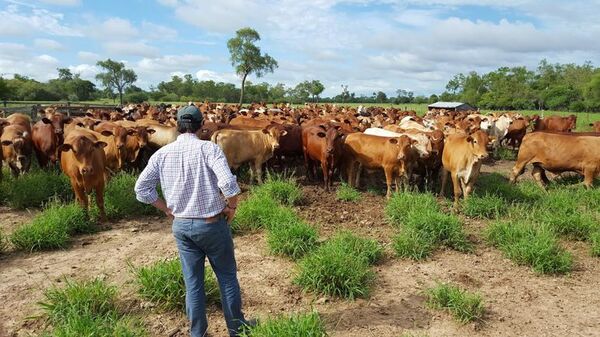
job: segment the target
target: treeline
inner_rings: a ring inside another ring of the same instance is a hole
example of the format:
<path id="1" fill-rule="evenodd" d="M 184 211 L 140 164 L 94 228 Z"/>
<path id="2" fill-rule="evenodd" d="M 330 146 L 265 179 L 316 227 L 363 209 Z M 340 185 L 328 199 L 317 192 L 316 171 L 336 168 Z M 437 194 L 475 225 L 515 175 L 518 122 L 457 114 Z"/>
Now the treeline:
<path id="1" fill-rule="evenodd" d="M 595 68 L 588 61 L 582 65 L 570 64 L 551 64 L 543 59 L 535 70 L 529 70 L 524 67 L 501 67 L 494 71 L 483 74 L 472 72 L 465 74 L 457 74 L 448 83 L 445 92 L 440 95 L 440 100 L 449 101 L 461 101 L 485 109 L 540 110 L 600 111 L 600 68 Z"/>

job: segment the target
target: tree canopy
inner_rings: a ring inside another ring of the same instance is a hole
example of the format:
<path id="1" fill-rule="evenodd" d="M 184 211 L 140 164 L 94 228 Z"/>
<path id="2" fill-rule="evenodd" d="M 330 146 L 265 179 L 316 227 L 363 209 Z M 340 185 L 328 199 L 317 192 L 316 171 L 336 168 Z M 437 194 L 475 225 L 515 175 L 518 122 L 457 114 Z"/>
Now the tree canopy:
<path id="1" fill-rule="evenodd" d="M 137 80 L 137 76 L 132 69 L 126 69 L 124 63 L 115 61 L 109 59 L 102 61 L 98 61 L 97 65 L 102 68 L 104 72 L 97 74 L 95 79 L 99 80 L 106 89 L 111 91 L 116 89 L 119 94 L 120 103 L 123 104 L 123 93 L 125 89 L 131 85 Z"/>

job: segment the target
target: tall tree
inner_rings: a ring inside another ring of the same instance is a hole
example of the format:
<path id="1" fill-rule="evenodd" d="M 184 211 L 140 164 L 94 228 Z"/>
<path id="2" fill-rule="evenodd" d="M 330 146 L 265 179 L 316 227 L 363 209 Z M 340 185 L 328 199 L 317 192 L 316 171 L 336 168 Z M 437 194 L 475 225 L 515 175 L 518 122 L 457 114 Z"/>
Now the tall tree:
<path id="1" fill-rule="evenodd" d="M 247 27 L 238 30 L 235 37 L 228 40 L 227 45 L 230 53 L 232 66 L 234 66 L 237 74 L 242 77 L 242 81 L 239 104 L 241 105 L 243 101 L 245 83 L 248 75 L 253 74 L 257 77 L 261 78 L 264 74 L 272 72 L 278 67 L 277 61 L 267 54 L 262 54 L 260 49 L 255 43 L 260 41 L 260 35 L 252 28 Z"/>
<path id="2" fill-rule="evenodd" d="M 322 92 L 323 92 L 325 88 L 323 84 L 318 80 L 314 80 L 310 82 L 309 87 L 309 91 L 313 98 L 313 101 L 317 102 L 317 99 Z"/>
<path id="3" fill-rule="evenodd" d="M 96 79 L 101 81 L 104 87 L 109 91 L 116 89 L 119 94 L 120 104 L 123 105 L 123 95 L 124 89 L 130 86 L 137 80 L 137 76 L 132 69 L 126 69 L 124 63 L 115 61 L 109 59 L 102 61 L 98 61 L 97 65 L 103 68 L 104 72 L 97 74 Z"/>

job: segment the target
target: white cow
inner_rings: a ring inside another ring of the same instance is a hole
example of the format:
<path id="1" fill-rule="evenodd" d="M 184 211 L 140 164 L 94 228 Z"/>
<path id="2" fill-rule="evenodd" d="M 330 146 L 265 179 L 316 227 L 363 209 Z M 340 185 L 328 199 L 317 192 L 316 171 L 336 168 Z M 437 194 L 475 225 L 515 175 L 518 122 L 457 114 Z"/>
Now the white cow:
<path id="1" fill-rule="evenodd" d="M 432 148 L 431 141 L 427 135 L 420 133 L 399 133 L 392 131 L 379 128 L 367 128 L 363 133 L 365 134 L 383 137 L 392 137 L 390 138 L 399 137 L 405 135 L 417 142 L 411 146 L 417 151 L 417 152 L 421 158 L 427 158 L 431 154 Z"/>

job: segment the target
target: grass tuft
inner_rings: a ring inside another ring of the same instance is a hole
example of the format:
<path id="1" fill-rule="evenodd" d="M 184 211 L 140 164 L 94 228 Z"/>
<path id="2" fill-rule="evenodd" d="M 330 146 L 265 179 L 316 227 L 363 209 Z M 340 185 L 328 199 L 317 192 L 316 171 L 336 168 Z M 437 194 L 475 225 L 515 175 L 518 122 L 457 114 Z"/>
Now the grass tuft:
<path id="1" fill-rule="evenodd" d="M 10 240 L 15 247 L 20 250 L 30 251 L 45 250 L 63 248 L 67 246 L 71 235 L 81 233 L 87 233 L 95 231 L 94 220 L 90 219 L 86 211 L 77 204 L 73 203 L 65 205 L 57 203 L 52 203 L 41 213 L 34 218 L 31 223 L 22 226 L 16 229 L 10 237 Z"/>
<path id="2" fill-rule="evenodd" d="M 356 202 L 360 200 L 361 196 L 360 192 L 346 183 L 342 183 L 337 189 L 336 194 L 336 198 L 341 201 Z"/>
<path id="3" fill-rule="evenodd" d="M 341 231 L 334 236 L 329 240 L 328 244 L 345 248 L 349 255 L 362 258 L 369 264 L 375 264 L 383 257 L 383 248 L 376 240 L 359 237 L 349 231 Z"/>
<path id="4" fill-rule="evenodd" d="M 294 260 L 300 258 L 314 249 L 317 245 L 317 241 L 318 237 L 317 232 L 313 227 L 301 221 L 297 221 L 287 225 L 275 226 L 268 231 L 267 238 L 267 243 L 271 252 L 275 254 L 288 256 Z"/>
<path id="5" fill-rule="evenodd" d="M 411 229 L 407 229 L 396 235 L 393 239 L 393 248 L 398 257 L 406 258 L 410 258 L 414 260 L 421 260 L 429 257 L 435 248 L 435 244 L 430 237 L 422 233 L 422 232 Z"/>
<path id="6" fill-rule="evenodd" d="M 327 336 L 324 325 L 317 312 L 311 312 L 313 313 L 294 315 L 287 317 L 282 316 L 274 318 L 270 318 L 264 321 L 260 321 L 258 325 L 248 329 L 241 334 L 240 337 L 272 337 L 291 336 L 314 337 L 322 337 Z"/>
<path id="7" fill-rule="evenodd" d="M 590 239 L 589 240 L 591 244 L 591 255 L 596 257 L 600 257 L 600 231 L 596 231 L 590 235 Z"/>
<path id="8" fill-rule="evenodd" d="M 464 214 L 470 217 L 479 218 L 497 218 L 505 214 L 506 214 L 508 207 L 507 202 L 502 198 L 498 196 L 490 194 L 486 194 L 482 196 L 472 196 L 465 200 L 464 200 L 462 209 Z"/>
<path id="9" fill-rule="evenodd" d="M 0 227 L 0 254 L 4 252 L 7 248 L 8 247 L 7 240 L 7 239 L 4 233 Z"/>
<path id="10" fill-rule="evenodd" d="M 497 151 L 494 156 L 495 158 L 500 160 L 515 161 L 517 158 L 517 151 L 504 147 L 499 147 Z"/>
<path id="11" fill-rule="evenodd" d="M 292 175 L 288 177 L 284 174 L 280 174 L 268 173 L 266 181 L 261 185 L 254 188 L 252 192 L 258 195 L 265 194 L 281 204 L 289 206 L 297 205 L 302 200 L 302 192 Z"/>
<path id="12" fill-rule="evenodd" d="M 284 226 L 295 223 L 300 221 L 298 217 L 293 210 L 287 207 L 283 207 L 269 195 L 262 193 L 258 194 L 252 194 L 246 199 L 240 202 L 232 226 L 232 230 L 255 230 L 261 228 L 269 228 L 277 226 Z"/>
<path id="13" fill-rule="evenodd" d="M 388 202 L 385 210 L 387 215 L 394 225 L 400 225 L 408 219 L 415 210 L 421 211 L 438 212 L 440 208 L 433 195 L 415 192 L 404 192 L 402 193 L 395 193 Z"/>
<path id="14" fill-rule="evenodd" d="M 68 178 L 64 175 L 57 172 L 34 170 L 16 179 L 5 176 L 5 180 L 0 183 L 0 195 L 2 195 L 0 202 L 5 202 L 13 208 L 18 209 L 23 209 L 35 207 L 41 207 L 53 198 L 57 198 L 64 201 L 69 201 L 73 199 L 73 195 Z"/>
<path id="15" fill-rule="evenodd" d="M 482 298 L 479 294 L 473 294 L 461 289 L 457 286 L 446 284 L 439 284 L 434 287 L 427 290 L 428 304 L 432 307 L 438 309 L 444 309 L 449 311 L 456 319 L 462 323 L 465 323 L 482 319 L 485 310 Z"/>
<path id="16" fill-rule="evenodd" d="M 146 215 L 158 215 L 162 213 L 154 207 L 137 201 L 134 190 L 136 179 L 137 181 L 137 176 L 131 173 L 124 172 L 120 172 L 111 179 L 108 183 L 105 190 L 105 207 L 107 218 L 117 220 L 122 218 Z"/>
<path id="17" fill-rule="evenodd" d="M 138 292 L 141 297 L 157 305 L 166 310 L 179 310 L 183 311 L 185 308 L 185 286 L 181 264 L 179 258 L 169 260 L 159 261 L 147 267 L 131 268 L 135 275 L 138 286 Z M 212 304 L 216 304 L 220 303 L 220 292 L 216 278 L 211 268 L 205 268 L 204 286 L 206 297 L 206 303 Z"/>
<path id="18" fill-rule="evenodd" d="M 534 271 L 543 274 L 560 274 L 568 272 L 572 269 L 573 260 L 571 254 L 565 251 L 559 244 L 554 232 L 546 226 L 538 226 L 516 222 L 517 223 L 497 222 L 488 227 L 487 233 L 487 237 L 490 242 L 504 252 L 506 256 L 514 261 L 518 264 L 531 266 Z"/>

